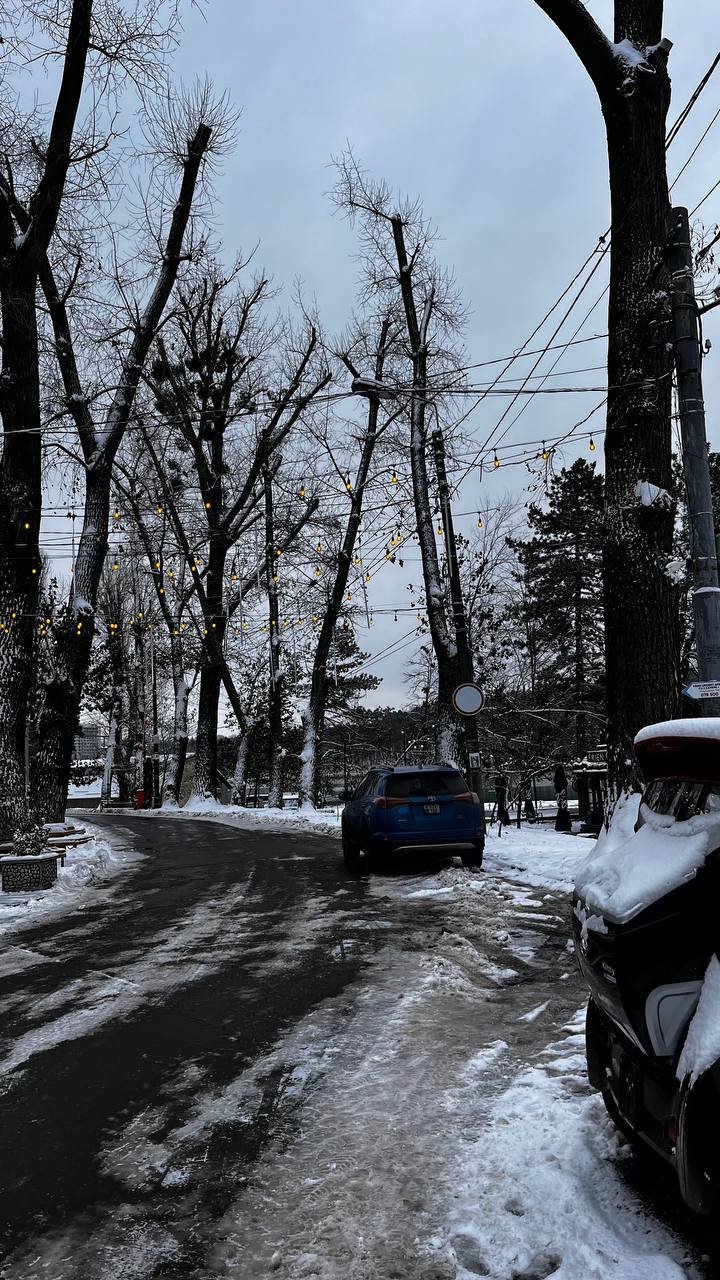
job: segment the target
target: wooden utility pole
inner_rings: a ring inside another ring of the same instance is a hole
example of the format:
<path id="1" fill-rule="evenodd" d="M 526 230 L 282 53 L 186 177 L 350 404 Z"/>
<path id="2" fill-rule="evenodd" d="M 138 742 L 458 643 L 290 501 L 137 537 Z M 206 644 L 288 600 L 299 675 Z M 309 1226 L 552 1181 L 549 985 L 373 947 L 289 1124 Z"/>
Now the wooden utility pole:
<path id="1" fill-rule="evenodd" d="M 442 432 L 438 426 L 431 436 L 438 487 L 439 501 L 448 570 L 452 613 L 459 671 L 461 682 L 474 683 L 474 668 L 469 639 L 466 614 L 457 554 L 457 548 L 446 468 L 445 446 Z M 470 754 L 480 756 L 477 721 L 475 716 L 463 717 L 463 733 L 465 749 L 472 786 L 480 800 L 484 828 L 484 779 L 481 764 L 473 768 L 470 764 Z"/>
<path id="2" fill-rule="evenodd" d="M 698 676 L 700 682 L 720 681 L 720 592 L 701 372 L 701 359 L 688 210 L 679 206 L 672 211 L 672 234 L 669 255 L 673 337 L 676 368 L 693 582 L 693 605 Z M 720 697 L 701 697 L 696 702 L 698 713 L 708 715 L 720 715 Z"/>

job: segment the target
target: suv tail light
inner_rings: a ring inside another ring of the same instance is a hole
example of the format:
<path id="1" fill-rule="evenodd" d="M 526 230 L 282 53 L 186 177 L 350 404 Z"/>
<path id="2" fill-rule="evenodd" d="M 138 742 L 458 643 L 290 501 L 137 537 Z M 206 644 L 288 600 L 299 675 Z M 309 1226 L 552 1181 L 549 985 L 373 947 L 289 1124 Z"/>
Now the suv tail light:
<path id="1" fill-rule="evenodd" d="M 408 798 L 398 797 L 377 796 L 373 798 L 372 803 L 374 807 L 382 809 L 387 809 L 408 804 Z"/>
<path id="2" fill-rule="evenodd" d="M 453 798 L 456 803 L 478 803 L 478 798 L 474 793 L 468 792 L 455 795 Z"/>

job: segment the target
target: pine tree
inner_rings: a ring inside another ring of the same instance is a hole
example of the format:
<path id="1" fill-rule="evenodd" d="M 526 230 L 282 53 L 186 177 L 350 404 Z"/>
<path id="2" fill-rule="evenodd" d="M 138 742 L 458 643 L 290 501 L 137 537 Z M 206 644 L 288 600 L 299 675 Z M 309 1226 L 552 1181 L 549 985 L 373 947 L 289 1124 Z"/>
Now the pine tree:
<path id="1" fill-rule="evenodd" d="M 595 466 L 581 458 L 550 481 L 546 509 L 532 503 L 527 514 L 532 537 L 511 542 L 519 560 L 520 604 L 523 613 L 524 641 L 532 672 L 532 697 L 536 707 L 548 708 L 554 742 L 548 744 L 556 756 L 585 756 L 589 743 L 588 713 L 601 713 L 604 687 L 603 604 L 602 587 L 603 477 L 595 471 Z"/>

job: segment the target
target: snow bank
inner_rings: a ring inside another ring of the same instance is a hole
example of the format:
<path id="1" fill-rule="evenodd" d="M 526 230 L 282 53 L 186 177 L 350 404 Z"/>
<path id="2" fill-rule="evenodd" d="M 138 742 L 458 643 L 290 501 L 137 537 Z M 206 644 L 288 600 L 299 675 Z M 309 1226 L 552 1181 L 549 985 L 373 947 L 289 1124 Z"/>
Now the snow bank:
<path id="1" fill-rule="evenodd" d="M 632 813 L 637 811 L 640 797 L 634 796 L 619 805 L 608 833 L 599 840 L 577 871 L 576 888 L 586 910 L 620 923 L 626 922 L 647 906 L 694 876 L 704 861 L 711 843 L 720 841 L 720 816 L 716 814 L 699 815 L 683 822 L 656 813 L 642 805 L 643 826 L 635 833 L 631 826 Z"/>
<path id="2" fill-rule="evenodd" d="M 487 871 L 508 876 L 529 885 L 550 887 L 562 891 L 571 891 L 578 867 L 587 855 L 588 841 L 584 838 L 556 832 L 551 828 L 527 825 L 519 829 L 508 826 L 500 837 L 489 831 L 487 836 L 484 864 Z"/>
<path id="3" fill-rule="evenodd" d="M 113 877 L 129 863 L 138 860 L 140 856 L 115 837 L 109 839 L 104 835 L 95 837 L 87 843 L 66 850 L 65 867 L 59 867 L 56 885 L 49 889 L 18 893 L 0 892 L 0 936 L 8 935 L 37 921 L 50 919 L 72 911 L 82 910 L 96 900 L 99 893 L 110 888 Z"/>
<path id="4" fill-rule="evenodd" d="M 169 811 L 166 806 L 159 810 L 141 811 L 146 818 L 173 816 L 192 818 L 208 818 L 239 828 L 265 827 L 269 829 L 302 831 L 320 834 L 340 835 L 340 806 L 332 810 L 317 810 L 307 805 L 296 808 L 249 808 L 223 804 L 211 798 L 193 797 L 181 809 Z"/>
<path id="5" fill-rule="evenodd" d="M 608 1119 L 599 1097 L 588 1092 L 582 1043 L 583 1010 L 562 1041 L 552 1044 L 540 1055 L 538 1065 L 525 1070 L 493 1104 L 488 1123 L 480 1134 L 461 1146 L 456 1190 L 457 1204 L 441 1257 L 457 1268 L 457 1279 L 480 1275 L 498 1277 L 551 1276 L 556 1280 L 577 1280 L 580 1276 L 617 1280 L 678 1280 L 686 1274 L 673 1259 L 684 1260 L 684 1248 L 658 1223 L 645 1213 L 640 1202 L 618 1175 L 614 1166 L 631 1154 Z"/>

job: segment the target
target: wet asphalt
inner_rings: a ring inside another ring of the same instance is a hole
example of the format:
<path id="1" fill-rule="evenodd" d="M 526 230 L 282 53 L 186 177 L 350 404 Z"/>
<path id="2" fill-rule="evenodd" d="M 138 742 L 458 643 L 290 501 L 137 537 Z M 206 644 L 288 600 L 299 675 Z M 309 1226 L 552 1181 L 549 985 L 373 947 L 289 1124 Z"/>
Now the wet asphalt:
<path id="1" fill-rule="evenodd" d="M 32 1246 L 73 1224 L 80 1237 L 117 1213 L 173 1231 L 183 1250 L 152 1273 L 156 1276 L 204 1276 L 209 1223 L 220 1219 L 268 1145 L 296 1123 L 282 1100 L 288 1073 L 275 1064 L 261 1080 L 262 1098 L 249 1123 L 217 1122 L 194 1167 L 191 1201 L 152 1180 L 139 1180 L 133 1197 L 116 1179 L 105 1158 L 108 1143 L 158 1109 L 162 1116 L 154 1141 L 189 1115 L 195 1086 L 187 1064 L 201 1065 L 203 1090 L 221 1090 L 280 1042 L 309 1012 L 332 1000 L 349 1015 L 357 984 L 371 979 L 373 958 L 390 946 L 402 950 L 451 949 L 454 941 L 443 902 L 407 903 L 382 895 L 382 873 L 392 879 L 395 868 L 381 869 L 379 884 L 345 871 L 336 840 L 302 833 L 239 830 L 207 821 L 93 815 L 92 823 L 141 853 L 90 907 L 12 935 L 21 962 L 16 972 L 3 976 L 0 1055 L 10 1065 L 0 1079 L 0 1263 L 0 1276 L 43 1275 L 68 1280 L 107 1274 Z M 582 1003 L 583 991 L 567 950 L 568 904 L 557 894 L 544 914 L 528 909 L 519 936 L 533 939 L 533 957 L 510 985 L 503 1010 L 487 1006 L 501 1031 L 503 1017 L 517 1012 L 551 996 L 557 1025 Z M 650 1194 L 667 1203 L 666 1181 L 649 1173 Z M 528 1054 L 541 1031 L 527 1022 L 520 1025 Z M 501 939 L 486 948 L 495 964 L 509 960 Z M 47 1044 L 42 1039 L 48 1020 L 60 1030 Z M 13 1056 L 26 1043 L 34 1050 L 13 1066 Z M 428 875 L 428 864 L 420 862 L 417 874 Z M 478 1027 L 478 1044 L 489 1029 Z M 114 1007 L 104 1018 L 104 1000 Z"/>

